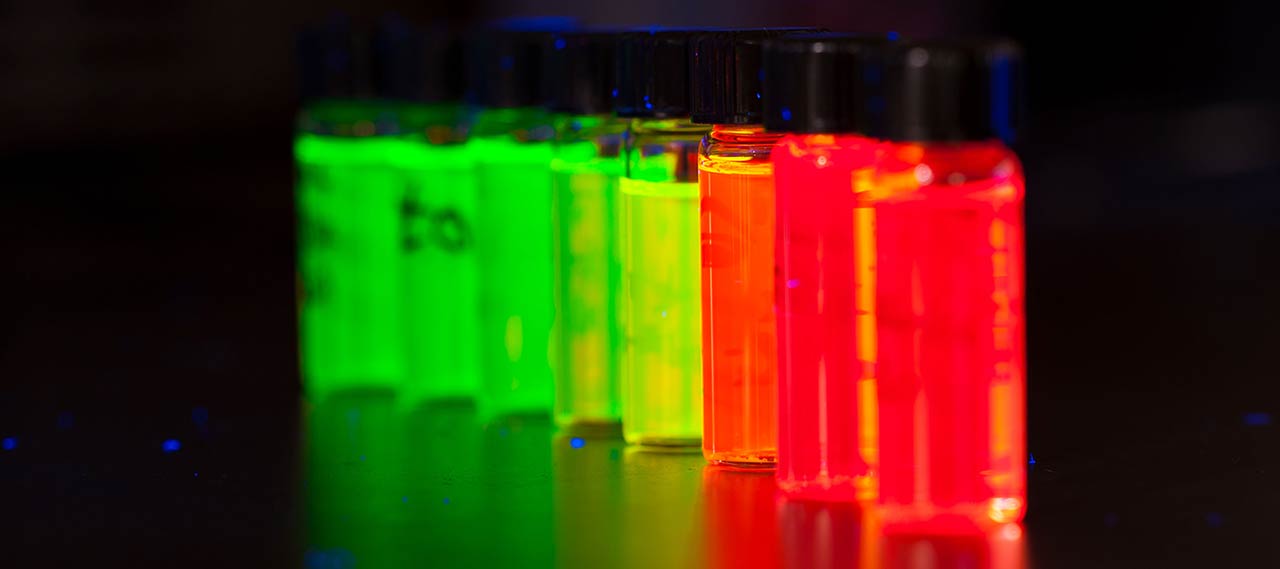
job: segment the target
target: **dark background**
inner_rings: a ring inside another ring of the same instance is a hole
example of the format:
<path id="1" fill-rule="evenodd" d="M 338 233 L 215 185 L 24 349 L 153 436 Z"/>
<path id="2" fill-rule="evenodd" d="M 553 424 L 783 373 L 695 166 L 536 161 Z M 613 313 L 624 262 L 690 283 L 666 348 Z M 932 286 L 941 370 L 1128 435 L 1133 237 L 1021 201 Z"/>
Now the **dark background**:
<path id="1" fill-rule="evenodd" d="M 1270 541 L 1280 494 L 1276 356 L 1280 335 L 1280 26 L 1250 3 L 1236 0 L 1147 8 L 1097 0 L 1060 3 L 930 0 L 897 3 L 758 0 L 622 2 L 488 0 L 476 2 L 173 2 L 158 0 L 0 0 L 0 359 L 0 437 L 14 444 L 0 453 L 0 544 L 24 566 L 133 558 L 134 565 L 161 564 L 172 555 L 242 566 L 296 565 L 294 496 L 299 406 L 295 342 L 291 137 L 294 108 L 293 32 L 342 8 L 359 24 L 391 10 L 417 21 L 436 17 L 463 24 L 497 16 L 573 13 L 594 24 L 816 25 L 859 31 L 896 30 L 910 36 L 1000 34 L 1022 42 L 1029 60 L 1030 127 L 1018 148 L 1027 170 L 1030 449 L 1035 457 L 1028 528 L 1037 566 L 1270 566 L 1280 558 Z M 195 462 L 221 475 L 206 485 L 172 476 Z M 161 443 L 181 439 L 191 452 L 158 460 Z"/>

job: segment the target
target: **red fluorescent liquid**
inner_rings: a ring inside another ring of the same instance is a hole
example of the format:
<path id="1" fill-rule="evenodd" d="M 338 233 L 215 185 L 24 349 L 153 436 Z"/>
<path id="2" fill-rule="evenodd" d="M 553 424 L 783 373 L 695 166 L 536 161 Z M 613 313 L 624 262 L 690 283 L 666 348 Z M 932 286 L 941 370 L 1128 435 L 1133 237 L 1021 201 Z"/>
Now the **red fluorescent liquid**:
<path id="1" fill-rule="evenodd" d="M 1022 519 L 1025 506 L 1025 395 L 1023 321 L 1023 175 L 1014 153 L 997 142 L 953 144 L 893 145 L 878 167 L 873 190 L 865 195 L 875 206 L 877 356 L 879 432 L 880 498 L 887 518 L 928 518 L 948 513 L 1005 523 Z"/>
<path id="2" fill-rule="evenodd" d="M 777 451 L 777 388 L 775 301 L 775 187 L 768 156 L 779 135 L 763 133 L 759 126 L 716 126 L 703 143 L 699 165 L 702 245 L 702 308 L 704 411 L 703 446 L 705 458 L 714 463 L 747 468 L 773 468 Z"/>
<path id="3" fill-rule="evenodd" d="M 876 441 L 874 365 L 875 357 L 872 210 L 855 202 L 855 185 L 869 180 L 878 144 L 858 136 L 803 135 L 783 138 L 772 152 L 776 187 L 779 398 L 778 485 L 788 495 L 825 500 L 871 499 L 876 495 L 872 478 Z"/>
<path id="4" fill-rule="evenodd" d="M 943 528 L 935 524 L 903 531 L 907 528 L 885 528 L 883 539 L 883 569 L 917 569 L 923 567 L 942 569 L 1020 569 L 1027 566 L 1022 527 L 1015 523 L 964 528 L 952 523 L 945 523 Z"/>

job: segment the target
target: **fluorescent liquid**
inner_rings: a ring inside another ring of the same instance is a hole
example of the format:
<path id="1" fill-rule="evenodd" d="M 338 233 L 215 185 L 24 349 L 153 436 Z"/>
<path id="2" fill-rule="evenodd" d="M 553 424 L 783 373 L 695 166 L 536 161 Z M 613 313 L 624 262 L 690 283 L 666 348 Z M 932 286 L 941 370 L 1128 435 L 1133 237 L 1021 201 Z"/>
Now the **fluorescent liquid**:
<path id="1" fill-rule="evenodd" d="M 600 140 L 584 140 L 557 145 L 553 163 L 553 222 L 555 242 L 555 293 L 558 366 L 556 372 L 555 415 L 560 425 L 597 425 L 616 424 L 620 418 L 619 385 L 620 351 L 617 292 L 620 276 L 616 231 L 618 180 L 624 167 L 618 155 L 620 134 Z"/>
<path id="2" fill-rule="evenodd" d="M 772 152 L 776 184 L 778 278 L 779 428 L 778 487 L 792 495 L 825 500 L 867 499 L 876 496 L 873 478 L 876 438 L 874 291 L 873 217 L 870 209 L 855 204 L 855 183 L 869 176 L 875 157 L 875 143 L 856 136 L 805 135 L 784 137 Z"/>
<path id="3" fill-rule="evenodd" d="M 402 282 L 405 352 L 407 363 L 406 397 L 409 401 L 476 396 L 480 380 L 477 318 L 479 314 L 475 235 L 476 207 L 475 175 L 468 153 L 461 144 L 431 144 L 421 139 L 406 139 L 393 157 L 403 180 L 403 197 L 398 209 L 400 216 L 400 245 L 403 251 Z"/>
<path id="4" fill-rule="evenodd" d="M 405 378 L 405 367 L 401 297 L 400 208 L 403 180 L 388 163 L 387 155 L 396 152 L 401 143 L 390 137 L 338 137 L 303 133 L 296 140 L 295 153 L 298 162 L 299 276 L 301 365 L 307 393 L 315 399 L 343 389 L 397 389 Z"/>
<path id="5" fill-rule="evenodd" d="M 696 445 L 702 438 L 702 394 L 700 348 L 701 311 L 700 277 L 699 190 L 696 182 L 645 181 L 623 177 L 621 181 L 621 240 L 626 362 L 628 367 L 623 384 L 623 431 L 628 443 L 660 445 Z"/>
<path id="6" fill-rule="evenodd" d="M 471 139 L 467 146 L 476 165 L 477 199 L 477 237 L 480 283 L 480 352 L 483 374 L 481 407 L 483 414 L 545 413 L 551 410 L 553 383 L 552 374 L 554 354 L 550 340 L 553 322 L 553 275 L 551 209 L 550 142 L 521 142 L 506 136 L 484 136 Z"/>
<path id="7" fill-rule="evenodd" d="M 877 269 L 876 273 L 880 436 L 881 498 L 887 517 L 931 517 L 942 513 L 1007 523 L 1021 519 L 1026 502 L 1025 397 L 1025 356 L 1023 318 L 1023 177 L 1016 157 L 999 143 L 964 143 L 948 145 L 897 145 L 879 170 L 873 196 L 876 219 Z"/>
<path id="8" fill-rule="evenodd" d="M 702 269 L 704 419 L 703 450 L 708 461 L 744 467 L 773 467 L 777 452 L 777 353 L 774 280 L 775 214 L 774 181 L 767 151 L 774 138 L 759 133 L 759 129 L 727 129 L 715 127 L 700 160 Z M 751 138 L 770 137 L 768 145 L 752 144 Z"/>

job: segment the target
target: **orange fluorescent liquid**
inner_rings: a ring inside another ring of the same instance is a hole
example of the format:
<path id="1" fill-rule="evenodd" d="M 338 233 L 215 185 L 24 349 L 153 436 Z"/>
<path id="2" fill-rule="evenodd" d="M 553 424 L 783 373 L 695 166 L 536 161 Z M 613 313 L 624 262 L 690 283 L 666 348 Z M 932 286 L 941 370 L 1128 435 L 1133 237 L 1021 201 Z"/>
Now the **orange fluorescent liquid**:
<path id="1" fill-rule="evenodd" d="M 703 452 L 709 462 L 747 468 L 773 468 L 777 454 L 777 350 L 774 285 L 775 197 L 769 151 L 777 136 L 761 134 L 758 128 L 717 127 L 705 142 L 698 170 L 701 195 L 704 412 Z"/>

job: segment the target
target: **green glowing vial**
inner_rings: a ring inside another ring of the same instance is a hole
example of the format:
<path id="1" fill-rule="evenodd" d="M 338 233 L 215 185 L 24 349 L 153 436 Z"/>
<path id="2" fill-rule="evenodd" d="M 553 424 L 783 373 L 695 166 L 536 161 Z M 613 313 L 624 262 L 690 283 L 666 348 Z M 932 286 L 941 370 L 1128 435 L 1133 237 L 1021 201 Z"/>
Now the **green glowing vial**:
<path id="1" fill-rule="evenodd" d="M 625 140 L 627 120 L 614 117 L 612 110 L 616 34 L 600 32 L 569 32 L 556 35 L 550 60 L 551 99 L 547 107 L 558 113 L 552 164 L 556 323 L 554 340 L 557 357 L 554 415 L 558 425 L 577 431 L 617 431 L 620 419 L 620 331 L 617 320 L 620 273 L 616 232 L 618 181 L 624 169 L 621 153 Z"/>
<path id="2" fill-rule="evenodd" d="M 298 226 L 299 328 L 302 373 L 307 394 L 315 400 L 345 390 L 395 390 L 403 382 L 405 365 L 401 335 L 399 217 L 402 182 L 386 158 L 399 147 L 396 115 L 381 102 L 354 100 L 317 100 L 306 105 L 299 118 L 299 129 L 294 148 L 298 174 L 296 190 Z"/>
<path id="3" fill-rule="evenodd" d="M 481 108 L 465 148 L 475 165 L 477 196 L 476 242 L 479 268 L 479 324 L 482 391 L 478 406 L 482 417 L 491 418 L 502 414 L 548 414 L 552 406 L 554 353 L 551 341 L 554 316 L 553 295 L 551 203 L 552 115 L 542 107 L 540 73 L 544 46 L 549 45 L 548 33 L 489 28 L 477 34 L 469 48 L 472 98 Z"/>
<path id="4" fill-rule="evenodd" d="M 374 81 L 380 96 L 394 102 L 401 133 L 386 155 L 400 180 L 400 197 L 395 210 L 398 215 L 398 242 L 401 258 L 399 284 L 406 377 L 400 402 L 411 407 L 432 400 L 473 398 L 480 388 L 479 331 L 477 326 L 479 281 L 476 254 L 476 172 L 465 142 L 471 114 L 462 102 L 461 47 L 455 35 L 442 28 L 417 28 L 397 20 L 384 20 L 373 39 Z"/>
<path id="5" fill-rule="evenodd" d="M 697 169 L 699 143 L 710 127 L 690 123 L 687 78 L 688 60 L 688 31 L 661 31 L 652 33 L 627 33 L 618 45 L 618 95 L 615 106 L 619 116 L 632 118 L 625 149 L 626 172 L 620 183 L 619 225 L 622 309 L 620 316 L 625 333 L 622 394 L 623 432 L 628 443 L 663 446 L 699 445 L 702 433 L 701 304 L 701 247 Z"/>

